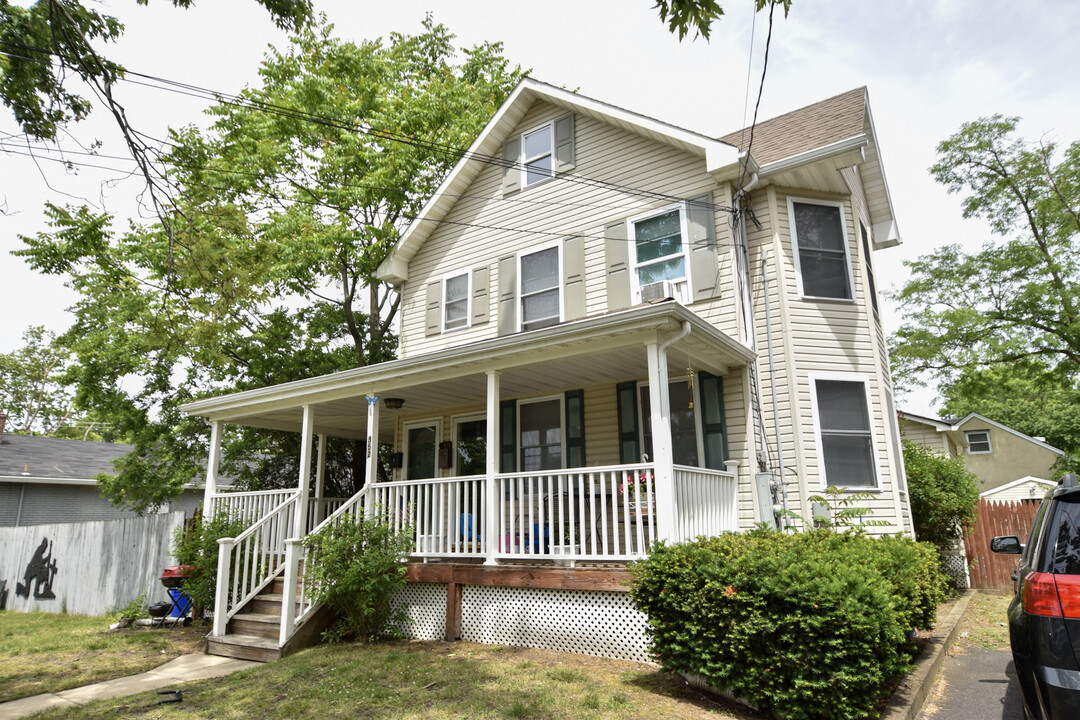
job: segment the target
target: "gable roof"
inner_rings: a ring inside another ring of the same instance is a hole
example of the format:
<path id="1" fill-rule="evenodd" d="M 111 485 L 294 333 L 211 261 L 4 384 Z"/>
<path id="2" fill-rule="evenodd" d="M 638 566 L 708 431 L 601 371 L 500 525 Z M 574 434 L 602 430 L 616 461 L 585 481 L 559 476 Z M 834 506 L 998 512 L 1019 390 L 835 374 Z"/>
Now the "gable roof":
<path id="1" fill-rule="evenodd" d="M 537 101 L 543 101 L 576 113 L 604 121 L 622 129 L 674 147 L 703 158 L 708 172 L 737 175 L 739 166 L 739 152 L 730 144 L 542 82 L 526 77 L 518 85 L 495 113 L 400 238 L 376 272 L 378 279 L 396 284 L 408 279 L 408 263 L 427 238 L 456 202 L 455 194 L 463 193 L 483 168 L 491 164 L 502 166 L 502 146 L 530 107 Z"/>
<path id="2" fill-rule="evenodd" d="M 922 416 L 902 410 L 897 410 L 898 418 L 909 420 L 933 427 L 936 430 L 944 432 L 957 430 L 957 427 L 951 423 L 943 420 L 927 416 Z"/>
<path id="3" fill-rule="evenodd" d="M 129 453 L 133 449 L 131 445 L 11 434 L 5 433 L 0 438 L 0 478 L 20 481 L 25 479 L 90 480 L 99 473 L 115 473 L 112 461 Z"/>
<path id="4" fill-rule="evenodd" d="M 1062 450 L 1050 445 L 1045 442 L 1014 429 L 980 414 L 974 412 L 962 418 L 953 420 L 954 425 L 962 429 L 962 426 L 973 420 L 977 420 L 981 422 L 1016 436 L 1053 453 L 1063 456 L 1067 454 Z"/>
<path id="5" fill-rule="evenodd" d="M 1057 486 L 1057 482 L 1033 476 L 1026 476 L 987 490 L 980 493 L 980 497 L 989 498 L 995 495 L 1018 486 L 1029 483 L 1041 485 L 1049 489 Z"/>

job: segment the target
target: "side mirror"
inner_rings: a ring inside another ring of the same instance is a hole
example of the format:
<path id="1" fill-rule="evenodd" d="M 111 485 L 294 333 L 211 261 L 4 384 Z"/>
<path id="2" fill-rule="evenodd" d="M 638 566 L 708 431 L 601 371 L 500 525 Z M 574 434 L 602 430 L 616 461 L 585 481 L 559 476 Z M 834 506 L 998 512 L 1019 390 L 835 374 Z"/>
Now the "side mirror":
<path id="1" fill-rule="evenodd" d="M 991 549 L 994 553 L 1009 554 L 1021 554 L 1023 547 L 1017 536 L 996 536 L 991 541 Z"/>

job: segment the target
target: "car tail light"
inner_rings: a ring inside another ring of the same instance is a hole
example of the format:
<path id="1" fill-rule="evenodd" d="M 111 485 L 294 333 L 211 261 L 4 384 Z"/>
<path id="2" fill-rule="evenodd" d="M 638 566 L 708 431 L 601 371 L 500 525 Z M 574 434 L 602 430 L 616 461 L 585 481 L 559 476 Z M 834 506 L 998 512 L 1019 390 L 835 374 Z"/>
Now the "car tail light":
<path id="1" fill-rule="evenodd" d="M 1032 572 L 1025 576 L 1023 594 L 1023 605 L 1025 612 L 1034 615 L 1052 617 L 1063 617 L 1073 619 L 1080 619 L 1080 576 L 1068 575 L 1055 575 L 1050 573 Z"/>

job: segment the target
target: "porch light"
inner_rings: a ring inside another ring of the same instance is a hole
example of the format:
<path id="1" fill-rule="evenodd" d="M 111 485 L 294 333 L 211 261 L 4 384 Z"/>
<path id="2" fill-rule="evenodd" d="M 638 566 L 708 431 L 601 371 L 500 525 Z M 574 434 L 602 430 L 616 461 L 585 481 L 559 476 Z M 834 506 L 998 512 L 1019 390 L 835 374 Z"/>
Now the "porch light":
<path id="1" fill-rule="evenodd" d="M 388 409 L 394 410 L 401 409 L 405 401 L 403 398 L 395 398 L 387 397 L 383 399 L 385 407 Z"/>

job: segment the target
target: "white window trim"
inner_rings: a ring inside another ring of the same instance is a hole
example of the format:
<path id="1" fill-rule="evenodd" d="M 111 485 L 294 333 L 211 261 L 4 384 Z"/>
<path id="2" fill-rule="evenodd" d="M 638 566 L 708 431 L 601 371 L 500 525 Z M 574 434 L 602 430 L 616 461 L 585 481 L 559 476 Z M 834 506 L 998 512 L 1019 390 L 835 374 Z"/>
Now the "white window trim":
<path id="1" fill-rule="evenodd" d="M 521 190 L 539 185 L 554 179 L 555 171 L 555 152 L 554 119 L 522 132 L 520 136 L 520 152 L 519 159 L 521 178 Z M 528 182 L 528 171 L 527 164 L 532 161 L 544 157 L 544 155 L 538 155 L 532 158 L 526 156 L 526 136 L 547 129 L 549 151 L 547 155 L 551 158 L 551 173 L 548 177 L 537 180 L 531 183 Z"/>
<path id="2" fill-rule="evenodd" d="M 561 325 L 565 320 L 564 285 L 564 262 L 563 241 L 558 240 L 535 246 L 518 252 L 516 256 L 516 293 L 515 300 L 516 304 L 515 311 L 517 318 L 517 332 L 523 332 L 524 320 L 523 304 L 524 298 L 522 290 L 523 281 L 522 258 L 534 254 L 553 248 L 557 249 L 558 260 L 557 281 L 559 313 L 557 322 Z"/>
<path id="3" fill-rule="evenodd" d="M 471 270 L 464 270 L 445 274 L 441 279 L 440 330 L 444 333 L 460 331 L 471 327 L 472 316 L 473 274 Z M 448 281 L 463 275 L 466 277 L 466 288 L 465 303 L 466 307 L 465 318 L 465 324 L 451 328 L 446 328 L 447 286 Z"/>
<path id="4" fill-rule="evenodd" d="M 458 439 L 458 431 L 459 425 L 466 422 L 487 421 L 486 413 L 469 413 L 471 414 L 456 415 L 451 417 L 452 433 L 452 445 L 451 449 L 452 455 L 452 475 L 459 478 L 457 445 Z M 485 452 L 489 451 L 485 439 Z"/>
<path id="5" fill-rule="evenodd" d="M 816 455 L 820 479 L 820 490 L 824 491 L 830 484 L 828 480 L 824 461 L 822 437 L 816 390 L 816 384 L 818 380 L 847 382 L 863 384 L 868 419 L 870 430 L 874 477 L 874 486 L 835 486 L 842 490 L 854 492 L 878 492 L 883 490 L 879 454 L 879 429 L 873 412 L 872 389 L 871 378 L 858 374 L 837 373 L 827 374 L 810 373 L 808 377 L 816 447 Z"/>
<path id="6" fill-rule="evenodd" d="M 970 431 L 965 431 L 965 439 L 968 443 L 967 454 L 992 454 L 993 448 L 989 430 L 974 430 Z M 987 450 L 971 450 L 971 434 L 984 434 L 986 437 Z"/>
<path id="7" fill-rule="evenodd" d="M 817 301 L 844 303 L 855 303 L 856 295 L 851 261 L 852 257 L 850 237 L 848 236 L 847 215 L 847 208 L 844 202 L 788 196 L 787 201 L 789 230 L 796 273 L 797 288 L 800 297 Z M 851 298 L 844 298 L 823 296 L 807 295 L 804 290 L 800 256 L 794 209 L 795 202 L 804 204 L 819 205 L 839 208 L 848 286 Z"/>
<path id="8" fill-rule="evenodd" d="M 700 396 L 699 374 L 695 372 L 693 394 L 696 443 L 698 458 L 698 467 L 705 468 L 703 434 L 703 425 L 701 415 L 702 402 Z M 637 400 L 638 426 L 638 440 L 640 447 L 644 449 L 644 424 L 645 418 L 640 397 L 641 389 L 649 387 L 648 381 L 638 381 L 637 386 L 638 396 Z M 679 382 L 686 382 L 685 375 L 675 379 L 669 378 L 669 417 L 670 415 L 670 386 Z M 650 458 L 650 462 L 655 462 L 655 458 Z"/>
<path id="9" fill-rule="evenodd" d="M 683 258 L 685 273 L 685 278 L 680 282 L 685 285 L 682 295 L 681 302 L 686 305 L 693 296 L 688 239 L 689 235 L 689 223 L 686 202 L 678 202 L 627 218 L 627 236 L 629 240 L 629 252 L 631 276 L 631 293 L 635 303 L 641 302 L 641 289 L 638 273 L 637 247 L 635 223 L 643 221 L 678 209 L 680 221 L 680 252 L 679 256 Z M 673 255 L 666 258 L 672 258 L 677 256 Z"/>
<path id="10" fill-rule="evenodd" d="M 566 468 L 567 453 L 565 393 L 525 399 L 516 401 L 516 432 L 515 443 L 519 472 L 531 472 L 520 469 L 523 465 L 521 453 L 522 449 L 521 438 L 522 432 L 521 413 L 522 407 L 526 405 L 555 400 L 559 401 L 560 452 L 561 470 Z"/>
<path id="11" fill-rule="evenodd" d="M 441 476 L 441 470 L 438 465 L 438 450 L 442 437 L 442 418 L 431 418 L 424 420 L 416 420 L 403 423 L 402 437 L 403 459 L 401 471 L 402 479 L 406 480 L 411 479 L 407 477 L 409 452 L 410 452 L 409 443 L 409 430 L 414 428 L 435 426 L 435 446 L 436 450 L 435 461 L 435 473 L 434 477 L 437 478 Z"/>

